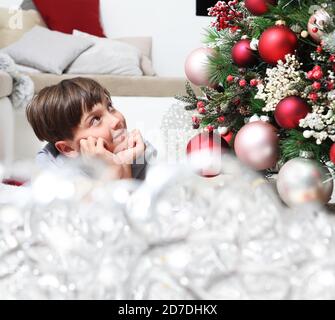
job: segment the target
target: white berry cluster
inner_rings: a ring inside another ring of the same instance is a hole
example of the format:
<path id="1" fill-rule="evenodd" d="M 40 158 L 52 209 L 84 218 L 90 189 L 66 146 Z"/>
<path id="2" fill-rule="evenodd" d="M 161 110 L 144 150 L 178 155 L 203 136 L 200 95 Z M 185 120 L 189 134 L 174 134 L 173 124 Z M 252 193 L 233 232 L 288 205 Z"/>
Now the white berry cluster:
<path id="1" fill-rule="evenodd" d="M 262 111 L 269 112 L 274 111 L 278 103 L 283 99 L 289 96 L 294 95 L 299 95 L 299 92 L 295 88 L 297 84 L 301 81 L 302 77 L 302 72 L 299 70 L 301 65 L 296 59 L 295 55 L 286 55 L 285 58 L 286 62 L 285 63 L 281 60 L 279 60 L 277 66 L 266 70 L 266 75 L 264 82 L 260 83 L 257 87 L 258 91 L 255 97 L 257 99 L 265 100 L 266 104 Z"/>
<path id="2" fill-rule="evenodd" d="M 299 126 L 303 128 L 309 128 L 303 132 L 303 136 L 307 139 L 312 137 L 316 139 L 316 143 L 319 145 L 328 138 L 335 142 L 335 113 L 334 115 L 335 107 L 335 101 L 333 100 L 328 106 L 320 105 L 313 105 L 313 110 L 304 119 L 300 120 Z M 328 95 L 335 95 L 335 90 L 328 92 Z"/>

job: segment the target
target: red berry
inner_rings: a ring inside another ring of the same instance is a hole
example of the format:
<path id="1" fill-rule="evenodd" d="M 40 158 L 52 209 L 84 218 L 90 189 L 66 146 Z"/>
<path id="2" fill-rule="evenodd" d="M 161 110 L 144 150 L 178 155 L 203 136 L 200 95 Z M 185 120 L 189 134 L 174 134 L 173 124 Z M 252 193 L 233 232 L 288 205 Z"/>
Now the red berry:
<path id="1" fill-rule="evenodd" d="M 192 121 L 194 124 L 198 124 L 200 121 L 198 117 L 194 116 L 192 116 Z"/>
<path id="2" fill-rule="evenodd" d="M 316 64 L 313 68 L 313 71 L 322 71 L 322 70 L 321 66 L 317 65 Z"/>
<path id="3" fill-rule="evenodd" d="M 241 100 L 238 98 L 237 98 L 233 100 L 233 104 L 237 106 L 241 103 Z"/>
<path id="4" fill-rule="evenodd" d="M 205 107 L 205 103 L 203 101 L 199 101 L 198 100 L 197 105 L 198 110 L 200 108 L 204 108 Z"/>
<path id="5" fill-rule="evenodd" d="M 258 85 L 258 80 L 257 79 L 254 79 L 250 80 L 250 85 L 253 86 L 253 87 Z"/>
<path id="6" fill-rule="evenodd" d="M 309 80 L 313 80 L 313 71 L 312 70 L 307 73 L 307 77 Z"/>
<path id="7" fill-rule="evenodd" d="M 319 82 L 314 82 L 312 85 L 313 89 L 316 90 L 320 90 L 321 86 L 321 83 Z"/>
<path id="8" fill-rule="evenodd" d="M 330 63 L 331 62 L 334 62 L 335 60 L 335 55 L 331 55 L 329 58 Z"/>
<path id="9" fill-rule="evenodd" d="M 245 87 L 247 85 L 247 81 L 244 79 L 243 79 L 239 81 L 239 85 L 242 87 Z"/>
<path id="10" fill-rule="evenodd" d="M 318 94 L 314 92 L 313 92 L 309 94 L 309 99 L 313 101 L 314 102 L 316 102 L 318 99 Z"/>
<path id="11" fill-rule="evenodd" d="M 334 89 L 334 83 L 329 81 L 328 83 L 327 81 L 327 90 L 329 90 L 329 91 Z"/>
<path id="12" fill-rule="evenodd" d="M 224 116 L 220 116 L 219 118 L 218 116 L 218 121 L 222 123 L 223 122 L 225 121 L 225 117 Z"/>
<path id="13" fill-rule="evenodd" d="M 227 78 L 227 82 L 232 82 L 234 79 L 235 78 L 231 75 L 228 75 Z"/>
<path id="14" fill-rule="evenodd" d="M 206 113 L 206 109 L 204 108 L 199 108 L 198 110 L 200 114 L 205 114 Z"/>
<path id="15" fill-rule="evenodd" d="M 313 33 L 317 33 L 319 29 L 316 27 L 315 26 L 312 30 Z"/>
<path id="16" fill-rule="evenodd" d="M 209 125 L 206 127 L 208 132 L 212 132 L 214 130 L 214 126 L 210 125 Z"/>
<path id="17" fill-rule="evenodd" d="M 322 47 L 320 46 L 319 45 L 316 49 L 317 52 L 320 53 L 322 52 Z"/>
<path id="18" fill-rule="evenodd" d="M 313 71 L 313 78 L 317 80 L 318 80 L 322 79 L 323 75 L 323 74 L 322 70 L 315 70 L 317 71 Z"/>

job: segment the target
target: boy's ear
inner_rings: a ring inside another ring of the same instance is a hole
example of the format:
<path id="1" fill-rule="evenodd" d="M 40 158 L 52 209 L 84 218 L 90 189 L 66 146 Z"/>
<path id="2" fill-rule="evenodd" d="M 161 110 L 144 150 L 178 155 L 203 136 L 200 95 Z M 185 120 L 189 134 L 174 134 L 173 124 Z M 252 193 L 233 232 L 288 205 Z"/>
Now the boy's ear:
<path id="1" fill-rule="evenodd" d="M 56 149 L 63 155 L 67 157 L 74 158 L 78 157 L 79 153 L 79 152 L 74 149 L 69 142 L 65 141 L 57 141 L 55 144 Z"/>

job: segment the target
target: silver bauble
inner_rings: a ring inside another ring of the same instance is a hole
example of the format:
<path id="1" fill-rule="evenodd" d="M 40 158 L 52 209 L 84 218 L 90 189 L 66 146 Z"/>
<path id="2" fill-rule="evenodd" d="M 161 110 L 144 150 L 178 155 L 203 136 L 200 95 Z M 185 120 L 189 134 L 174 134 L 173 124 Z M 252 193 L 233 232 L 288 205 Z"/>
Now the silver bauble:
<path id="1" fill-rule="evenodd" d="M 312 202 L 318 202 L 324 204 L 330 200 L 333 189 L 333 181 L 330 173 L 328 169 L 312 159 L 297 157 L 286 162 L 279 172 L 277 182 L 277 189 L 281 198 L 289 207 Z"/>

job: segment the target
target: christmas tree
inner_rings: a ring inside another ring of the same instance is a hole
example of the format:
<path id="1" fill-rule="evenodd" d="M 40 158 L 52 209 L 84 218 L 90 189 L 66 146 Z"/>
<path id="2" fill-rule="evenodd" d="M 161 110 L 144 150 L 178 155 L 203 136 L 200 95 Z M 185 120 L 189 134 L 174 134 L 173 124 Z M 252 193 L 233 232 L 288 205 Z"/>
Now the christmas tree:
<path id="1" fill-rule="evenodd" d="M 218 1 L 214 7 L 208 9 L 208 13 L 214 20 L 206 30 L 205 48 L 196 49 L 188 57 L 185 64 L 185 72 L 189 81 L 200 88 L 203 94 L 197 97 L 188 81 L 186 85 L 187 95 L 175 97 L 186 104 L 185 109 L 197 111 L 192 118 L 193 128 L 201 128 L 206 132 L 217 133 L 230 144 L 240 160 L 255 170 L 268 170 L 280 167 L 304 154 L 315 158 L 319 165 L 332 167 L 335 162 L 335 87 L 335 6 L 332 2 L 323 0 L 251 0 L 235 1 Z"/>

